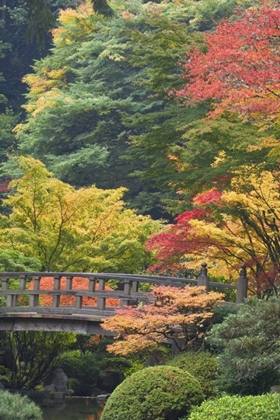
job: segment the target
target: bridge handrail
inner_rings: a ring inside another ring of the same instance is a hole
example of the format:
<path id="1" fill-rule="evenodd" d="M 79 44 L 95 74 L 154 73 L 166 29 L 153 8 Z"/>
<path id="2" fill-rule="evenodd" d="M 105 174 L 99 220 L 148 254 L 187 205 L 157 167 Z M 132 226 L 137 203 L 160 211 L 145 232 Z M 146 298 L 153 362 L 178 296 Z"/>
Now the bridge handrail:
<path id="1" fill-rule="evenodd" d="M 96 307 L 97 311 L 105 311 L 108 307 L 106 307 L 106 299 L 118 299 L 118 306 L 128 305 L 133 301 L 145 300 L 146 296 L 144 292 L 139 292 L 139 283 L 148 283 L 183 287 L 187 284 L 203 286 L 208 290 L 212 287 L 233 289 L 237 289 L 237 303 L 242 302 L 247 295 L 247 285 L 246 270 L 243 265 L 237 285 L 217 283 L 209 281 L 206 264 L 202 264 L 202 268 L 200 274 L 197 279 L 183 278 L 168 276 L 159 276 L 135 274 L 117 273 L 88 273 L 66 272 L 0 272 L 0 283 L 2 290 L 0 288 L 0 296 L 6 296 L 7 300 L 6 307 L 13 308 L 20 306 L 19 296 L 29 296 L 29 300 L 28 304 L 21 304 L 22 307 L 38 308 L 40 306 L 40 297 L 47 294 L 52 296 L 52 307 L 57 308 L 63 306 L 60 299 L 64 296 L 73 296 L 73 308 L 80 309 L 84 307 L 83 302 L 83 298 L 94 298 L 92 307 Z M 83 290 L 73 289 L 73 278 L 84 278 L 88 279 L 88 288 Z M 40 289 L 40 280 L 45 277 L 50 277 L 54 279 L 54 285 L 52 290 L 48 290 Z M 111 280 L 116 280 L 122 284 L 123 290 L 109 290 L 105 289 L 105 284 Z M 9 289 L 9 279 L 19 279 L 19 288 L 13 289 Z M 61 279 L 66 277 L 66 285 L 65 289 L 61 289 Z M 29 280 L 33 280 L 33 289 L 27 289 Z"/>

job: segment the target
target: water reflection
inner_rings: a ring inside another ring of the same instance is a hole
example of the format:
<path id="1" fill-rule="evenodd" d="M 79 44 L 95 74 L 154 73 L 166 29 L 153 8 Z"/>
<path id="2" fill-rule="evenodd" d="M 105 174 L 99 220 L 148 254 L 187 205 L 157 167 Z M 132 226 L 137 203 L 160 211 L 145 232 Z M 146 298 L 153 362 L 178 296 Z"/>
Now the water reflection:
<path id="1" fill-rule="evenodd" d="M 54 406 L 42 407 L 43 413 L 43 420 L 99 420 L 101 416 L 104 404 L 98 404 L 95 399 L 89 398 L 70 398 L 65 403 L 59 404 Z"/>

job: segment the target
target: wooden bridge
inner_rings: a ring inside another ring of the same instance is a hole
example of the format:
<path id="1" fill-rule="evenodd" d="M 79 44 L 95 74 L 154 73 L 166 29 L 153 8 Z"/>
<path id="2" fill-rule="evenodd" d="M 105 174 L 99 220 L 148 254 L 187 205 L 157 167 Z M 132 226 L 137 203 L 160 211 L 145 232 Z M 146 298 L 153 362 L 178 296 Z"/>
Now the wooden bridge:
<path id="1" fill-rule="evenodd" d="M 236 285 L 216 283 L 209 281 L 206 264 L 203 264 L 199 275 L 197 279 L 127 274 L 105 273 L 80 273 L 58 272 L 6 272 L 0 273 L 0 330 L 67 331 L 79 333 L 104 334 L 105 332 L 100 326 L 100 319 L 113 315 L 115 309 L 127 305 L 147 300 L 147 292 L 140 291 L 145 289 L 145 284 L 170 285 L 177 287 L 183 287 L 188 284 L 193 285 L 203 286 L 208 290 L 214 287 L 220 289 L 236 289 L 236 303 L 241 303 L 247 296 L 247 288 L 248 282 L 244 265 L 242 268 Z M 79 278 L 87 287 L 78 289 L 75 283 Z M 46 288 L 43 284 L 46 277 L 53 286 Z M 46 296 L 49 298 L 46 305 Z"/>

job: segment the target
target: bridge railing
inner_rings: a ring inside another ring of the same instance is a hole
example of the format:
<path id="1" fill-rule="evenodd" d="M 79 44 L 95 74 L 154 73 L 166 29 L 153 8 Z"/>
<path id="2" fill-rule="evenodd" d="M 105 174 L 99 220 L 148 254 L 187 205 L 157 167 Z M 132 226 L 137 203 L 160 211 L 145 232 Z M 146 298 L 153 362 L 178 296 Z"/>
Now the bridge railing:
<path id="1" fill-rule="evenodd" d="M 183 287 L 188 284 L 202 286 L 209 290 L 212 286 L 221 289 L 236 289 L 236 302 L 241 303 L 247 296 L 247 287 L 248 283 L 245 266 L 242 268 L 236 285 L 216 283 L 209 281 L 206 264 L 203 264 L 198 279 L 192 279 L 171 277 L 108 273 L 80 273 L 58 272 L 12 272 L 0 273 L 0 282 L 1 286 L 0 297 L 6 297 L 6 301 L 1 304 L 0 312 L 29 312 L 36 309 L 36 312 L 78 314 L 104 313 L 104 316 L 109 315 L 117 307 L 121 307 L 147 299 L 147 293 L 139 291 L 139 285 L 145 283 Z M 87 279 L 87 288 L 79 289 L 75 285 L 75 279 Z M 53 283 L 52 289 L 41 287 L 45 278 L 52 279 Z M 113 289 L 108 286 L 113 279 L 118 288 Z M 46 295 L 50 296 L 47 305 L 43 303 Z M 17 285 L 13 287 L 13 280 L 18 280 Z M 30 286 L 32 279 L 32 289 Z"/>

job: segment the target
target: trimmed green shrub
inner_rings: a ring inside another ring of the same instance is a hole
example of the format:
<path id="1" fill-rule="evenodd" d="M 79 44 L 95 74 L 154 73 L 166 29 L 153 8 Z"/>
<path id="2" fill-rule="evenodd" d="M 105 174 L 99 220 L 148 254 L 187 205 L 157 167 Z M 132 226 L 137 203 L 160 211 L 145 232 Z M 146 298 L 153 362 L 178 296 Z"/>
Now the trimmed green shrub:
<path id="1" fill-rule="evenodd" d="M 279 420 L 280 416 L 280 394 L 265 394 L 267 395 L 255 396 L 248 396 L 244 397 L 238 396 L 228 396 L 215 400 L 210 400 L 206 401 L 199 407 L 194 408 L 190 416 L 184 419 L 193 420 L 216 420 L 220 419 L 231 420 Z"/>
<path id="2" fill-rule="evenodd" d="M 188 352 L 179 355 L 169 362 L 168 364 L 179 368 L 190 373 L 192 375 L 199 381 L 206 398 L 209 398 L 217 396 L 217 392 L 215 386 L 215 381 L 217 373 L 217 358 L 208 352 L 202 352 L 196 353 L 192 352 Z"/>
<path id="3" fill-rule="evenodd" d="M 192 406 L 200 404 L 203 401 L 204 397 L 200 384 L 192 375 L 178 368 L 170 366 L 157 366 L 147 368 L 135 373 L 126 379 L 117 387 L 109 398 L 102 413 L 101 420 L 124 420 L 128 419 L 135 420 L 172 420 L 189 413 Z"/>
<path id="4" fill-rule="evenodd" d="M 4 390 L 0 390 L 0 420 L 42 420 L 42 412 L 40 408 L 26 396 L 22 396 L 18 394 L 13 394 L 9 392 Z"/>

